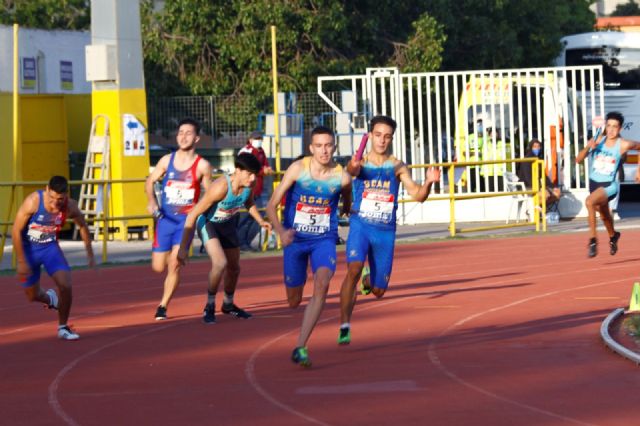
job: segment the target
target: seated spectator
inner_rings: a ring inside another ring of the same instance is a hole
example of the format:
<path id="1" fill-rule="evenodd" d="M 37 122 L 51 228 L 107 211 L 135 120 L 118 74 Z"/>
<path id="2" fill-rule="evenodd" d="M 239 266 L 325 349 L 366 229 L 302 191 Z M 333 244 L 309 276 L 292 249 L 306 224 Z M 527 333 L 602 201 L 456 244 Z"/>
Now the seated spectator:
<path id="1" fill-rule="evenodd" d="M 518 163 L 517 177 L 524 183 L 528 191 L 532 189 L 532 163 Z M 546 190 L 547 194 L 546 199 L 546 204 L 549 205 L 558 201 L 561 195 L 561 191 L 559 187 L 553 184 L 547 175 L 545 173 L 546 185 Z M 524 156 L 524 158 L 534 158 L 543 159 L 542 143 L 537 139 L 534 138 L 530 141 Z"/>

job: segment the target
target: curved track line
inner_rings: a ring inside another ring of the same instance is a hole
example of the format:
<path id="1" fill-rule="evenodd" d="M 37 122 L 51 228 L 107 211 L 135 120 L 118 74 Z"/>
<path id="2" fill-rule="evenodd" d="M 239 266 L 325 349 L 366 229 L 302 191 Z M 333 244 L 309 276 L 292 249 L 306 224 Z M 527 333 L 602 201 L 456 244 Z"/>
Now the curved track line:
<path id="1" fill-rule="evenodd" d="M 66 424 L 75 426 L 79 425 L 73 418 L 66 413 L 59 402 L 57 394 L 60 383 L 67 374 L 79 363 L 87 358 L 96 354 L 103 350 L 135 338 L 161 330 L 164 330 L 178 325 L 182 323 L 176 323 L 163 326 L 156 327 L 120 339 L 88 352 L 78 357 L 69 363 L 58 373 L 48 389 L 48 402 L 53 410 Z"/>
<path id="2" fill-rule="evenodd" d="M 465 380 L 448 369 L 440 360 L 437 354 L 436 347 L 439 340 L 446 334 L 462 325 L 487 314 L 502 310 L 534 300 L 570 291 L 608 285 L 636 278 L 636 274 L 626 278 L 569 288 L 548 292 L 522 299 L 468 316 L 456 322 L 441 332 L 429 345 L 428 353 L 430 361 L 446 375 L 457 382 L 467 387 L 480 393 L 518 407 L 523 408 L 569 422 L 582 425 L 595 425 L 591 423 L 586 423 L 576 419 L 571 418 L 502 396 L 471 383 Z M 557 274 L 549 274 L 544 276 L 559 275 Z"/>

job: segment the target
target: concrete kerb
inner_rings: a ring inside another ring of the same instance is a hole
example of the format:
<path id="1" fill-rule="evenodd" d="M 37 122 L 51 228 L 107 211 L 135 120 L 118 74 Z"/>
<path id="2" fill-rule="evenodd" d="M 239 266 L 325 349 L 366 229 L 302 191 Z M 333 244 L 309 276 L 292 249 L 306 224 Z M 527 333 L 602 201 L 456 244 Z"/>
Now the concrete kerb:
<path id="1" fill-rule="evenodd" d="M 624 308 L 617 308 L 608 315 L 602 323 L 600 329 L 600 334 L 606 346 L 619 355 L 632 361 L 637 365 L 640 365 L 640 354 L 636 353 L 621 345 L 612 338 L 609 332 L 612 323 L 622 316 L 623 316 L 625 312 Z"/>

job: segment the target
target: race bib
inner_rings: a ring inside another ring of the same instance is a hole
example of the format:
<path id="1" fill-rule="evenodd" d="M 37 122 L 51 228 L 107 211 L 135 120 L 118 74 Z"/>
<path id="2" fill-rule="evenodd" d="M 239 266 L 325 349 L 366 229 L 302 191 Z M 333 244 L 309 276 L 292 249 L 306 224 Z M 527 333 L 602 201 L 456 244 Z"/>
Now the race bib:
<path id="1" fill-rule="evenodd" d="M 594 164 L 593 168 L 600 174 L 607 176 L 614 176 L 616 169 L 616 162 L 614 157 L 609 156 L 602 154 L 597 154 L 594 158 Z"/>
<path id="2" fill-rule="evenodd" d="M 226 209 L 218 207 L 218 208 L 214 214 L 213 219 L 214 222 L 225 222 L 230 220 L 240 209 L 240 207 L 235 207 L 228 209 Z"/>
<path id="3" fill-rule="evenodd" d="M 293 227 L 295 231 L 319 235 L 328 232 L 330 228 L 330 222 L 331 208 L 328 206 L 312 206 L 301 203 L 296 203 L 296 213 L 294 219 Z"/>
<path id="4" fill-rule="evenodd" d="M 362 199 L 359 211 L 359 216 L 365 219 L 372 221 L 384 223 L 389 223 L 392 218 L 394 207 L 394 194 L 371 192 L 365 191 L 362 196 Z"/>
<path id="5" fill-rule="evenodd" d="M 185 206 L 193 204 L 195 195 L 195 189 L 191 187 L 191 183 L 183 182 L 181 181 L 169 180 L 164 189 L 167 204 L 177 206 Z"/>
<path id="6" fill-rule="evenodd" d="M 57 227 L 42 226 L 35 224 L 31 224 L 27 232 L 27 237 L 28 235 L 30 241 L 36 243 L 47 243 L 55 241 L 57 232 Z"/>

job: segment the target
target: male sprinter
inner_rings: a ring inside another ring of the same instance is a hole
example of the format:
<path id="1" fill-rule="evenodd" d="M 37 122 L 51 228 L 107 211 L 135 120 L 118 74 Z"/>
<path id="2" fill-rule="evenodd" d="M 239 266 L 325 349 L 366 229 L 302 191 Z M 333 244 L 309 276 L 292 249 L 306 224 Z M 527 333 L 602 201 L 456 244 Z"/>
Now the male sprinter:
<path id="1" fill-rule="evenodd" d="M 192 119 L 186 118 L 180 121 L 176 138 L 178 150 L 162 157 L 146 181 L 145 190 L 148 201 L 147 211 L 158 218 L 156 222 L 154 240 L 152 248 L 152 270 L 161 274 L 168 265 L 167 275 L 164 282 L 163 296 L 155 314 L 155 320 L 165 320 L 167 316 L 167 307 L 179 284 L 179 266 L 176 256 L 182 237 L 184 222 L 188 214 L 199 199 L 201 184 L 205 190 L 210 186 L 211 170 L 210 163 L 195 153 L 196 145 L 199 141 L 200 124 Z M 155 196 L 154 183 L 162 179 L 162 185 L 161 206 L 159 207 Z"/>
<path id="2" fill-rule="evenodd" d="M 95 265 L 89 232 L 83 216 L 79 209 L 76 201 L 68 197 L 68 182 L 63 176 L 53 176 L 44 190 L 39 190 L 30 194 L 22 204 L 17 213 L 12 230 L 13 245 L 17 259 L 17 275 L 30 302 L 37 301 L 45 304 L 51 309 L 58 309 L 58 338 L 65 340 L 76 340 L 80 337 L 67 324 L 72 302 L 72 293 L 70 269 L 58 242 L 58 233 L 67 218 L 72 219 L 79 228 L 81 237 L 85 247 L 90 268 Z M 44 266 L 58 288 L 58 294 L 53 288 L 44 292 L 40 286 L 41 266 Z"/>
<path id="3" fill-rule="evenodd" d="M 350 218 L 350 227 L 346 250 L 347 255 L 348 271 L 342 284 L 340 297 L 341 303 L 341 323 L 338 344 L 350 344 L 350 321 L 356 299 L 355 287 L 362 273 L 364 263 L 367 258 L 370 266 L 370 276 L 366 269 L 363 277 L 364 293 L 372 292 L 379 298 L 383 296 L 387 288 L 392 268 L 396 228 L 396 213 L 400 182 L 415 201 L 422 202 L 426 200 L 433 184 L 440 180 L 440 170 L 432 167 L 428 169 L 425 183 L 421 186 L 412 180 L 408 167 L 389 153 L 397 123 L 391 118 L 386 116 L 376 116 L 371 120 L 369 137 L 370 153 L 359 161 L 353 157 L 347 167 L 347 171 L 354 177 L 353 190 L 354 203 Z"/>
<path id="4" fill-rule="evenodd" d="M 576 157 L 576 163 L 581 164 L 585 158 L 589 157 L 589 188 L 590 194 L 585 201 L 588 212 L 588 217 L 590 232 L 590 238 L 588 248 L 588 257 L 595 257 L 597 253 L 596 214 L 597 210 L 609 236 L 610 254 L 615 255 L 618 249 L 618 241 L 621 234 L 614 229 L 614 222 L 609 209 L 608 202 L 617 196 L 619 189 L 619 183 L 616 179 L 616 174 L 621 166 L 620 161 L 622 156 L 630 150 L 640 149 L 640 143 L 623 139 L 620 135 L 620 131 L 624 122 L 624 116 L 618 112 L 611 112 L 606 115 L 605 133 L 596 140 L 592 138 Z M 640 164 L 636 174 L 635 180 L 640 182 Z"/>
<path id="5" fill-rule="evenodd" d="M 203 322 L 210 324 L 215 323 L 215 299 L 221 279 L 224 273 L 224 299 L 221 309 L 222 313 L 245 319 L 249 319 L 252 315 L 234 304 L 234 296 L 240 271 L 239 259 L 240 255 L 239 240 L 237 231 L 238 223 L 238 213 L 241 207 L 246 207 L 253 218 L 261 227 L 271 230 L 271 225 L 263 220 L 254 203 L 251 187 L 262 167 L 256 157 L 251 154 L 243 153 L 235 159 L 235 171 L 230 175 L 223 176 L 215 180 L 201 199 L 186 217 L 182 238 L 177 257 L 179 264 L 184 265 L 193 235 L 195 226 L 210 258 L 212 266 L 208 276 L 208 296 L 203 315 Z"/>
<path id="6" fill-rule="evenodd" d="M 301 303 L 304 285 L 307 277 L 307 266 L 310 261 L 314 279 L 313 295 L 305 309 L 301 328 L 297 343 L 292 355 L 292 361 L 304 367 L 311 366 L 307 348 L 307 342 L 324 306 L 330 281 L 336 269 L 336 243 L 338 236 L 338 217 L 337 212 L 340 195 L 344 196 L 342 212 L 349 212 L 351 201 L 351 177 L 332 159 L 335 149 L 335 139 L 332 131 L 324 127 L 317 127 L 311 131 L 310 156 L 294 162 L 287 170 L 282 181 L 275 190 L 267 206 L 267 214 L 280 238 L 284 247 L 284 277 L 288 302 L 290 307 L 295 308 Z M 284 223 L 279 222 L 276 209 L 286 192 Z"/>

